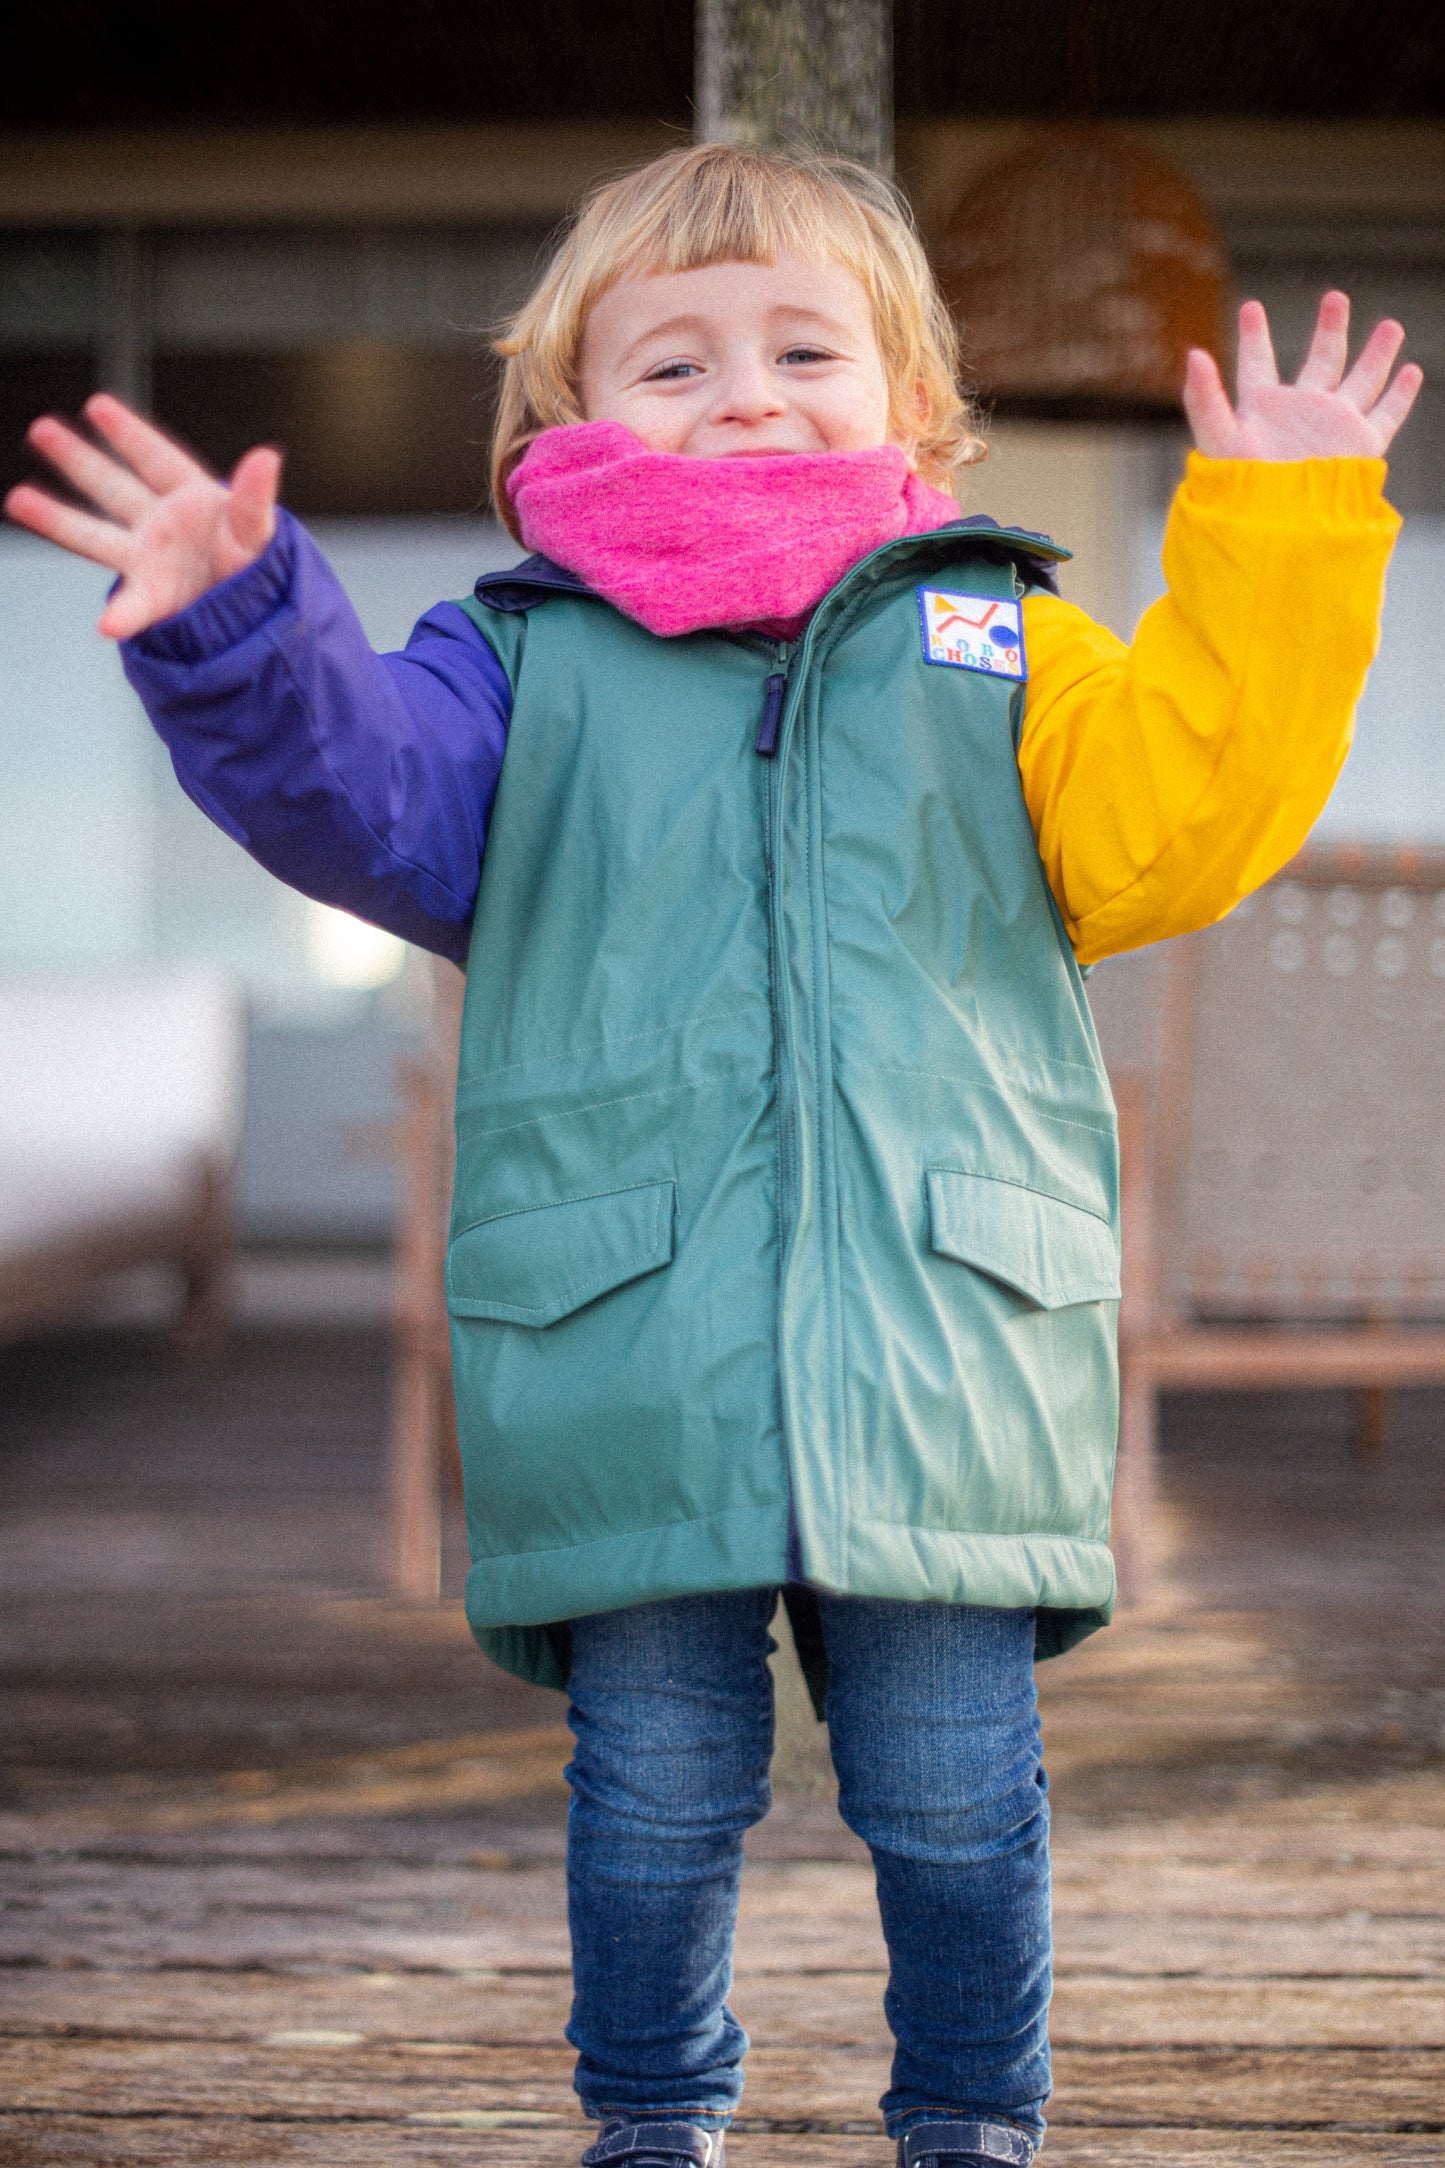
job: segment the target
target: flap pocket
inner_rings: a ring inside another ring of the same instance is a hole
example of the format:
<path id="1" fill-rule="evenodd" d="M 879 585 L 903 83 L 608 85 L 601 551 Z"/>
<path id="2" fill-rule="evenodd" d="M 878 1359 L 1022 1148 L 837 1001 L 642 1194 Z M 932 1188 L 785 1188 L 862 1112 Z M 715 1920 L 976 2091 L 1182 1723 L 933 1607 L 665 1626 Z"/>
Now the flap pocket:
<path id="1" fill-rule="evenodd" d="M 615 1288 L 670 1263 L 673 1254 L 674 1184 L 670 1179 L 510 1212 L 480 1221 L 455 1235 L 445 1266 L 448 1306 L 453 1316 L 496 1320 L 536 1327 L 547 1326 Z"/>
<path id="2" fill-rule="evenodd" d="M 1011 1182 L 949 1169 L 929 1169 L 926 1174 L 932 1249 L 997 1279 L 1047 1310 L 1090 1301 L 1117 1299 L 1120 1294 L 1118 1249 L 1113 1229 L 1104 1218 L 1060 1198 Z"/>

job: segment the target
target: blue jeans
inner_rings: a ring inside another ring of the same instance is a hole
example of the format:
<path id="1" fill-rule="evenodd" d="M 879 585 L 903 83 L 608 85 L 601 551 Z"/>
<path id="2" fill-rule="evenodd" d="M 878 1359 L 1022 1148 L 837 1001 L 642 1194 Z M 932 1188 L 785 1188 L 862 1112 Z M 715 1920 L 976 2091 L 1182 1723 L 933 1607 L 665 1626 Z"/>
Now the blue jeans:
<path id="1" fill-rule="evenodd" d="M 827 1715 L 842 1817 L 871 1849 L 891 1969 L 884 2007 L 896 2044 L 891 2086 L 880 2104 L 890 2136 L 938 2118 L 1013 2124 L 1037 2138 L 1050 2082 L 1046 2022 L 1051 1980 L 1048 1814 L 1033 1678 L 1033 1613 L 819 1595 L 830 1674 Z M 767 1812 L 773 1727 L 769 1630 L 778 1591 L 768 1589 L 669 1600 L 574 1621 L 568 1877 L 575 1997 L 567 2038 L 578 2051 L 576 2085 L 585 2112 L 598 2119 L 669 2116 L 722 2127 L 739 2103 L 748 2038 L 727 2006 L 744 1831 Z"/>

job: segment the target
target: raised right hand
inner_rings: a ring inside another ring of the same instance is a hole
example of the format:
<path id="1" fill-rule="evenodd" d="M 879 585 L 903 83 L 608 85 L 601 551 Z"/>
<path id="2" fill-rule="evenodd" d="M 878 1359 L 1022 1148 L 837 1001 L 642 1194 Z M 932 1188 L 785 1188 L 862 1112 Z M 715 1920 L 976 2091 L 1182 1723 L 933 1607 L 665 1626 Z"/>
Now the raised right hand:
<path id="1" fill-rule="evenodd" d="M 97 512 L 81 510 L 28 483 L 13 488 L 3 506 L 9 518 L 57 545 L 114 570 L 122 577 L 98 622 L 100 633 L 122 640 L 179 611 L 260 556 L 274 535 L 281 453 L 264 446 L 245 453 L 227 485 L 115 396 L 98 392 L 85 404 L 84 415 L 110 450 L 96 445 L 54 416 L 36 420 L 26 439 Z"/>

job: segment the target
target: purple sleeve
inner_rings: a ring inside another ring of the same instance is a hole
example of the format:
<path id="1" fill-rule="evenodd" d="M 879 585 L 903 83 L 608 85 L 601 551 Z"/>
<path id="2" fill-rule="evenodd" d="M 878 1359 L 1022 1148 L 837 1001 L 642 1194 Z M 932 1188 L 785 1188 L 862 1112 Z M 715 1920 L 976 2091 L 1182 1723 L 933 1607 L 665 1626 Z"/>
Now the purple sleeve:
<path id="1" fill-rule="evenodd" d="M 487 823 L 499 775 L 511 708 L 510 684 L 497 655 L 458 605 L 441 603 L 418 623 L 404 652 L 375 655 L 339 582 L 306 532 L 283 512 L 273 541 L 257 562 L 122 646 L 123 667 L 169 751 L 180 785 L 199 807 L 262 864 L 291 886 L 460 963 L 465 959 Z"/>

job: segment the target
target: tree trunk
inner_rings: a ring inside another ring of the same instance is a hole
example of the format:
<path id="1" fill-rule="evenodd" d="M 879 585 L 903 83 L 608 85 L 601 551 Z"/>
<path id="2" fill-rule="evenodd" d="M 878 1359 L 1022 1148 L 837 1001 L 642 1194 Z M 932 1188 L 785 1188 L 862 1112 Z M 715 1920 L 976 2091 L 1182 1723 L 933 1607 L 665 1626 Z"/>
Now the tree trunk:
<path id="1" fill-rule="evenodd" d="M 724 141 L 766 148 L 848 156 L 891 175 L 893 157 L 891 0 L 697 0 L 696 132 L 700 141 Z"/>

